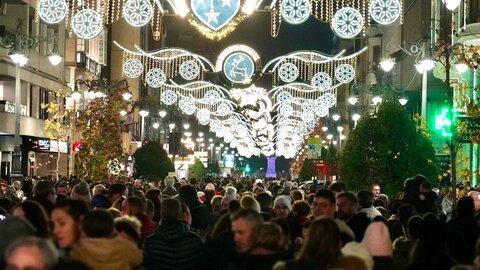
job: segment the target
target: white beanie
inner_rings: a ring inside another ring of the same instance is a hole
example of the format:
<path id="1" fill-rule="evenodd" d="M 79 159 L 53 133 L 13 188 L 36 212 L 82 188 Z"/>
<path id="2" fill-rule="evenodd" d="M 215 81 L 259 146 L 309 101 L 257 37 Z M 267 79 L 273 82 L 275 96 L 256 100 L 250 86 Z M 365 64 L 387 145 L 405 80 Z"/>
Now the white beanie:
<path id="1" fill-rule="evenodd" d="M 172 187 L 174 185 L 175 181 L 175 179 L 171 176 L 167 176 L 164 180 L 164 182 L 165 186 L 170 187 Z"/>
<path id="2" fill-rule="evenodd" d="M 281 195 L 276 198 L 274 202 L 273 207 L 274 208 L 279 205 L 285 205 L 291 212 L 292 208 L 291 201 L 290 197 L 289 197 L 285 195 Z"/>
<path id="3" fill-rule="evenodd" d="M 370 253 L 363 244 L 356 242 L 353 241 L 346 244 L 341 250 L 343 255 L 348 256 L 352 256 L 360 258 L 365 264 L 367 267 L 367 269 L 373 269 L 374 263 L 374 261 L 371 254 Z"/>

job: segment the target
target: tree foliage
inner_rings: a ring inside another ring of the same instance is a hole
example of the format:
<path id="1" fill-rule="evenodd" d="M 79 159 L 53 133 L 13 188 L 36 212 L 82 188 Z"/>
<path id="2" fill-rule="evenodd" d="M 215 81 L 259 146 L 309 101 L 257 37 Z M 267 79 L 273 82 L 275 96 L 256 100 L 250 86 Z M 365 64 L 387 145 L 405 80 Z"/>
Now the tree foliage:
<path id="1" fill-rule="evenodd" d="M 304 181 L 309 180 L 315 175 L 315 170 L 313 164 L 313 160 L 311 159 L 305 159 L 299 173 L 299 176 L 300 180 Z"/>
<path id="2" fill-rule="evenodd" d="M 435 179 L 436 173 L 434 163 L 435 152 L 431 142 L 422 130 L 418 128 L 400 104 L 394 100 L 385 100 L 379 107 L 377 112 L 371 115 L 363 115 L 356 128 L 350 133 L 338 163 L 339 172 L 341 179 L 348 183 L 349 187 L 354 190 L 368 187 L 375 182 L 380 182 L 389 195 L 395 194 L 401 190 L 405 179 L 421 173 L 431 180 Z"/>
<path id="3" fill-rule="evenodd" d="M 48 103 L 42 103 L 41 106 L 42 109 L 46 109 L 49 117 L 44 121 L 44 125 L 43 130 L 47 137 L 51 140 L 55 140 L 57 143 L 57 149 L 56 174 L 56 179 L 58 179 L 59 170 L 60 154 L 64 149 L 60 149 L 60 142 L 67 142 L 72 122 L 71 121 L 72 112 L 67 110 L 62 102 L 60 102 L 66 95 L 60 90 L 55 93 L 55 99 Z"/>
<path id="4" fill-rule="evenodd" d="M 150 141 L 142 147 L 136 150 L 134 154 L 134 176 L 138 177 L 142 175 L 148 179 L 153 178 L 157 178 L 164 179 L 168 174 L 168 172 L 174 172 L 175 170 L 174 166 L 167 153 L 162 147 L 160 143 L 156 141 Z"/>
<path id="5" fill-rule="evenodd" d="M 207 176 L 207 171 L 202 162 L 197 158 L 195 158 L 194 163 L 194 164 L 189 166 L 189 177 L 192 178 L 201 179 Z"/>
<path id="6" fill-rule="evenodd" d="M 78 167 L 77 165 L 76 172 L 82 177 L 88 177 L 94 180 L 98 181 L 107 179 L 111 171 L 118 171 L 120 167 L 120 163 L 124 160 L 121 137 L 123 125 L 119 112 L 124 106 L 124 101 L 121 94 L 126 91 L 121 84 L 112 85 L 107 97 L 91 99 L 85 110 L 77 120 L 77 124 L 82 136 L 81 144 L 83 148 L 76 154 Z"/>

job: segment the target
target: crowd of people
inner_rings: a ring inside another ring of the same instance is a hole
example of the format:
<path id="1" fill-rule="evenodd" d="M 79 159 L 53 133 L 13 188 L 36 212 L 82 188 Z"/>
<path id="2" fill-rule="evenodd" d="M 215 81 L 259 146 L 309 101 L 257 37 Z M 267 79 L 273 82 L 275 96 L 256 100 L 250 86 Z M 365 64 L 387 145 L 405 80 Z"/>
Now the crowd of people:
<path id="1" fill-rule="evenodd" d="M 226 269 L 268 270 L 299 269 L 311 270 L 330 269 L 362 270 L 383 269 L 393 270 L 440 269 L 480 269 L 480 246 L 477 242 L 479 230 L 480 193 L 474 189 L 455 192 L 444 189 L 434 189 L 424 176 L 418 175 L 405 180 L 404 189 L 395 199 L 381 193 L 381 185 L 375 184 L 365 190 L 351 191 L 345 182 L 337 181 L 329 185 L 314 183 L 305 186 L 297 181 L 269 179 L 177 179 L 170 176 L 159 182 L 149 182 L 142 178 L 119 182 L 114 179 L 101 183 L 92 183 L 75 179 L 56 181 L 51 178 L 7 182 L 1 180 L 0 203 L 0 234 L 1 268 L 10 270 L 73 269 Z"/>

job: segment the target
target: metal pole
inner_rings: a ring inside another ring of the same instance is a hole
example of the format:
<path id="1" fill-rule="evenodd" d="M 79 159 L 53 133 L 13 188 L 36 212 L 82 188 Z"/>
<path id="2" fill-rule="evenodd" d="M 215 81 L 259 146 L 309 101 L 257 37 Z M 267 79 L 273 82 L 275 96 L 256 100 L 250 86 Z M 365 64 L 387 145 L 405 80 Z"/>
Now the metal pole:
<path id="1" fill-rule="evenodd" d="M 428 70 L 424 69 L 422 73 L 422 85 L 421 104 L 421 116 L 423 116 L 426 120 L 427 116 L 427 80 Z"/>
<path id="2" fill-rule="evenodd" d="M 144 120 L 145 119 L 142 115 L 141 118 L 142 121 L 141 126 L 141 145 L 143 146 L 144 137 L 144 133 L 145 129 Z"/>
<path id="3" fill-rule="evenodd" d="M 21 167 L 22 159 L 21 147 L 20 128 L 21 94 L 20 66 L 17 62 L 16 67 L 15 93 L 15 123 L 14 146 L 14 150 L 12 156 L 12 171 L 11 176 L 12 180 L 17 180 L 15 179 L 23 178 Z"/>

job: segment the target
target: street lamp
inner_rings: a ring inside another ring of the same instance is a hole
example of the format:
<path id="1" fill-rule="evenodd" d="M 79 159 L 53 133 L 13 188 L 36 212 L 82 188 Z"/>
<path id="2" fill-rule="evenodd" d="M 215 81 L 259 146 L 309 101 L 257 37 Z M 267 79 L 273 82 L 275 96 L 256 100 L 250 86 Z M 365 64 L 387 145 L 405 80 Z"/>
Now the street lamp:
<path id="1" fill-rule="evenodd" d="M 357 125 L 358 120 L 362 117 L 361 116 L 359 113 L 355 113 L 352 115 L 352 119 L 354 122 L 354 127 L 358 126 Z"/>
<path id="2" fill-rule="evenodd" d="M 344 127 L 342 126 L 337 126 L 337 130 L 339 133 L 339 139 L 338 144 L 339 142 L 338 147 L 339 151 L 341 150 L 341 146 L 343 145 L 341 145 L 342 139 L 341 140 L 342 134 L 343 130 L 344 132 Z"/>
<path id="3" fill-rule="evenodd" d="M 145 118 L 146 117 L 149 115 L 149 111 L 145 110 L 140 110 L 139 113 L 142 119 L 141 130 L 141 143 L 143 144 L 145 138 L 144 134 L 145 136 Z"/>
<path id="4" fill-rule="evenodd" d="M 5 33 L 0 39 L 0 46 L 10 50 L 9 55 L 10 58 L 15 65 L 15 123 L 14 146 L 14 150 L 12 156 L 12 169 L 11 178 L 14 179 L 24 178 L 21 169 L 21 150 L 20 127 L 21 88 L 20 67 L 24 66 L 29 60 L 26 54 L 29 49 L 39 47 L 39 42 L 44 40 L 49 41 L 53 38 L 54 48 L 48 58 L 52 65 L 56 65 L 61 62 L 62 57 L 58 52 L 57 40 L 53 37 L 40 37 L 42 36 L 32 37 L 28 36 L 21 33 L 23 26 L 23 20 L 18 19 L 17 22 L 15 34 Z"/>

